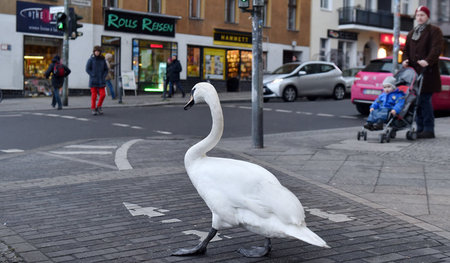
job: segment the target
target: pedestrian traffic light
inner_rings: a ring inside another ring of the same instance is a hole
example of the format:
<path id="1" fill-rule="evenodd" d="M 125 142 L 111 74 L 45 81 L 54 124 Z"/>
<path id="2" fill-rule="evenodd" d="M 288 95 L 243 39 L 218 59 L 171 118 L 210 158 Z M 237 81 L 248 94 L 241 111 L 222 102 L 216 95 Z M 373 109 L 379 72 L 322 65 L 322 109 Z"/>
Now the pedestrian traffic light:
<path id="1" fill-rule="evenodd" d="M 71 39 L 75 39 L 78 37 L 83 35 L 83 33 L 82 32 L 78 32 L 78 28 L 84 27 L 83 26 L 83 25 L 78 23 L 78 20 L 80 20 L 84 17 L 78 15 L 73 11 L 71 10 L 69 14 L 69 36 Z"/>
<path id="2" fill-rule="evenodd" d="M 62 12 L 58 12 L 56 15 L 56 28 L 57 30 L 62 32 L 66 32 L 67 28 L 67 16 L 66 14 Z"/>
<path id="3" fill-rule="evenodd" d="M 250 3 L 248 2 L 251 0 L 239 0 L 238 5 L 239 8 L 243 8 L 245 9 L 249 8 Z"/>

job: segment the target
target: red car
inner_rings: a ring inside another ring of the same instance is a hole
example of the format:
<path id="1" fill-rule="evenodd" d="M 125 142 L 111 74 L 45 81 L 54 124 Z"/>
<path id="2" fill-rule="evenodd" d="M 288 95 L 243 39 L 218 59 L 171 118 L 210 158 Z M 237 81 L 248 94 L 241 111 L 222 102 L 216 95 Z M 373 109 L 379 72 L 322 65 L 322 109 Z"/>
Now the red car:
<path id="1" fill-rule="evenodd" d="M 385 57 L 387 58 L 373 60 L 355 76 L 355 79 L 351 89 L 351 100 L 361 114 L 367 115 L 369 112 L 369 108 L 372 103 L 383 90 L 382 85 L 383 80 L 388 76 L 392 76 L 392 70 L 393 66 L 392 61 L 392 57 Z M 438 93 L 434 93 L 432 99 L 433 107 L 435 111 L 442 110 L 450 110 L 450 58 L 446 57 L 440 57 L 439 65 L 442 85 L 442 91 Z"/>

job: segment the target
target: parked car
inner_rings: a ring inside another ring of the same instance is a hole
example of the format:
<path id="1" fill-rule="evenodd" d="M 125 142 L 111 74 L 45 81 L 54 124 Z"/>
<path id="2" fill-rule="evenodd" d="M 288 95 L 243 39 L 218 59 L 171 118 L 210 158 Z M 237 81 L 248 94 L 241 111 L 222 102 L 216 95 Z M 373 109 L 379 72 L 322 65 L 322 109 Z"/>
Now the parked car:
<path id="1" fill-rule="evenodd" d="M 393 66 L 392 61 L 392 57 L 385 57 L 387 58 L 373 60 L 362 70 L 355 76 L 355 80 L 351 90 L 351 102 L 355 105 L 358 112 L 365 115 L 369 115 L 369 107 L 377 97 L 383 91 L 382 84 L 383 80 L 388 76 L 392 76 L 392 70 Z M 442 110 L 450 110 L 450 58 L 446 57 L 440 57 L 439 64 L 442 86 L 442 91 L 438 93 L 434 93 L 432 97 L 432 103 L 435 111 Z"/>
<path id="2" fill-rule="evenodd" d="M 333 63 L 320 61 L 310 61 L 305 63 L 296 62 L 288 63 L 283 65 L 268 75 L 265 75 L 263 79 L 264 91 L 264 101 L 266 102 L 271 98 L 281 98 L 287 102 L 295 101 L 298 96 L 306 97 L 310 100 L 314 100 L 318 97 L 331 96 L 338 100 L 345 98 L 345 80 L 343 79 L 341 70 Z"/>
<path id="3" fill-rule="evenodd" d="M 353 84 L 355 77 L 356 74 L 364 68 L 363 66 L 358 66 L 360 67 L 355 67 L 342 70 L 342 75 L 345 81 L 346 91 L 347 94 L 351 94 L 351 88 Z"/>

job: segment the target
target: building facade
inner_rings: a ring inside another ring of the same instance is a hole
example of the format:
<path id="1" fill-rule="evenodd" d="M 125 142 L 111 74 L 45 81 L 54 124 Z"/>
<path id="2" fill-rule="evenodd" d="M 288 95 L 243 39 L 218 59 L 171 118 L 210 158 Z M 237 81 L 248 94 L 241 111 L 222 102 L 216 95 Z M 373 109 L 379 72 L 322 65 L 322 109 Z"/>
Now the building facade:
<path id="1" fill-rule="evenodd" d="M 311 7 L 312 13 L 311 26 L 318 29 L 311 31 L 311 59 L 331 61 L 335 63 L 342 69 L 362 66 L 367 65 L 370 60 L 381 57 L 393 55 L 394 0 L 351 0 L 341 1 L 323 0 L 321 1 L 313 1 Z M 400 37 L 399 41 L 401 46 L 404 44 L 408 31 L 414 27 L 414 13 L 419 4 L 419 0 L 400 0 Z"/>
<path id="2" fill-rule="evenodd" d="M 134 1 L 116 0 L 67 0 L 71 9 L 84 18 L 80 21 L 84 26 L 78 30 L 84 35 L 69 41 L 69 66 L 72 71 L 67 84 L 71 93 L 88 91 L 88 77 L 85 71 L 85 65 L 92 52 L 93 46 L 101 45 L 106 53 L 113 54 L 116 64 L 116 76 L 126 75 L 134 77 L 138 92 L 158 92 L 162 90 L 167 59 L 173 55 L 177 55 L 183 67 L 181 77 L 184 88 L 188 90 L 192 84 L 199 81 L 210 80 L 219 88 L 225 88 L 229 79 L 240 79 L 241 87 L 250 86 L 252 60 L 251 43 L 252 21 L 249 14 L 239 11 L 237 0 L 138 0 Z M 29 96 L 41 93 L 45 82 L 43 75 L 54 55 L 62 55 L 63 36 L 61 32 L 57 31 L 55 15 L 51 13 L 51 6 L 63 6 L 64 0 L 37 0 L 19 1 L 3 1 L 0 7 L 0 21 L 4 26 L 0 28 L 1 39 L 0 62 L 0 74 L 3 80 L 0 84 L 1 89 L 14 93 Z M 263 47 L 264 69 L 270 71 L 290 60 L 294 54 L 301 60 L 308 60 L 310 56 L 310 20 L 311 0 L 266 0 L 263 24 Z"/>

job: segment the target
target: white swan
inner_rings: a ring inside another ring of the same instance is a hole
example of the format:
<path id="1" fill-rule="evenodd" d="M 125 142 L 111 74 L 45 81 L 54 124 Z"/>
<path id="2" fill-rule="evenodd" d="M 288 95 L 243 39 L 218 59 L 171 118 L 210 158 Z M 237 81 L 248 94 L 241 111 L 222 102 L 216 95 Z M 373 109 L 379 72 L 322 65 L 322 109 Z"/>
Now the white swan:
<path id="1" fill-rule="evenodd" d="M 191 92 L 191 98 L 184 108 L 187 109 L 200 102 L 206 102 L 210 107 L 212 118 L 212 128 L 208 136 L 193 146 L 186 152 L 184 161 L 187 172 L 192 183 L 211 211 L 212 215 L 212 228 L 207 237 L 196 247 L 189 249 L 181 249 L 171 254 L 178 256 L 201 254 L 205 253 L 207 244 L 214 237 L 218 230 L 231 227 L 240 226 L 252 232 L 266 237 L 265 247 L 254 247 L 250 249 L 239 249 L 240 253 L 248 257 L 258 257 L 266 255 L 271 251 L 271 245 L 270 238 L 278 237 L 287 238 L 296 238 L 311 244 L 322 247 L 328 247 L 325 241 L 306 227 L 304 211 L 302 205 L 295 195 L 286 188 L 282 186 L 275 176 L 267 170 L 255 164 L 233 159 L 209 157 L 205 154 L 215 147 L 221 138 L 223 131 L 223 115 L 219 99 L 215 89 L 211 84 L 204 82 L 195 85 Z"/>

